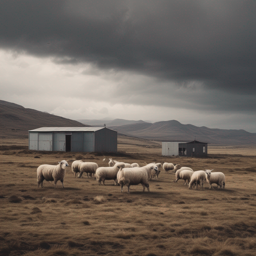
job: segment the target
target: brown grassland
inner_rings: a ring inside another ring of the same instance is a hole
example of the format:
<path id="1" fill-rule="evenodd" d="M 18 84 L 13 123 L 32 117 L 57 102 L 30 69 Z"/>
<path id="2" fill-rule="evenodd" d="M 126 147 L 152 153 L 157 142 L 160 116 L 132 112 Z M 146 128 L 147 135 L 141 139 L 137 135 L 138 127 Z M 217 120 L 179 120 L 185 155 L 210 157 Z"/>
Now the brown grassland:
<path id="1" fill-rule="evenodd" d="M 51 152 L 34 152 L 27 150 L 27 140 L 0 140 L 0 255 L 139 255 L 249 255 L 256 255 L 256 192 L 255 188 L 256 176 L 256 147 L 225 147 L 209 146 L 209 158 L 195 158 L 165 157 L 161 156 L 160 143 L 120 136 L 118 148 L 119 153 L 106 155 L 93 153 Z M 63 159 L 67 160 L 70 164 L 77 159 L 96 162 L 100 166 L 106 166 L 107 162 L 101 161 L 104 157 L 132 163 L 137 162 L 141 165 L 154 161 L 179 163 L 183 166 L 190 166 L 195 170 L 206 169 L 212 169 L 226 173 L 226 189 L 209 189 L 206 183 L 203 189 L 195 189 L 189 190 L 181 181 L 174 183 L 174 174 L 161 171 L 159 179 L 150 181 L 150 192 L 142 192 L 142 185 L 131 186 L 131 193 L 127 194 L 127 186 L 121 194 L 119 186 L 114 186 L 113 181 L 106 181 L 106 186 L 99 186 L 95 179 L 84 176 L 80 179 L 73 176 L 69 167 L 65 177 L 63 189 L 59 181 L 55 189 L 52 182 L 44 182 L 44 188 L 37 188 L 36 169 L 41 164 L 54 164 Z"/>

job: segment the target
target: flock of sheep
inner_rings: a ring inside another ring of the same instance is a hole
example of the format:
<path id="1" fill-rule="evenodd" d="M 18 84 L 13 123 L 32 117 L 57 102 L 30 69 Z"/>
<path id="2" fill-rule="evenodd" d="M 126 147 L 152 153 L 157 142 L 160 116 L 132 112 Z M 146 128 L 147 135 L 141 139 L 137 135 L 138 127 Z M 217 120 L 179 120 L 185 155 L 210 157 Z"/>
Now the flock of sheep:
<path id="1" fill-rule="evenodd" d="M 221 172 L 212 172 L 212 170 L 204 170 L 194 171 L 189 167 L 181 167 L 179 164 L 175 165 L 171 163 L 151 163 L 141 167 L 136 163 L 131 164 L 123 162 L 116 161 L 110 158 L 107 167 L 98 167 L 98 164 L 94 162 L 84 162 L 81 160 L 77 160 L 72 163 L 71 168 L 72 172 L 80 178 L 82 177 L 83 173 L 87 173 L 87 176 L 95 176 L 96 180 L 101 184 L 101 181 L 105 186 L 105 180 L 114 180 L 115 184 L 119 184 L 121 188 L 121 192 L 123 192 L 123 186 L 128 186 L 128 194 L 131 185 L 135 185 L 142 184 L 144 193 L 146 187 L 149 192 L 149 180 L 155 177 L 158 178 L 161 168 L 167 172 L 172 170 L 175 174 L 176 182 L 180 179 L 183 179 L 190 189 L 196 186 L 196 190 L 200 184 L 203 189 L 203 184 L 205 181 L 209 183 L 211 188 L 214 183 L 221 188 L 225 188 L 225 175 Z M 57 181 L 60 180 L 64 189 L 63 183 L 66 169 L 69 165 L 64 159 L 56 165 L 40 165 L 37 169 L 37 178 L 38 186 L 43 187 L 43 181 L 54 181 L 54 186 L 56 186 Z"/>

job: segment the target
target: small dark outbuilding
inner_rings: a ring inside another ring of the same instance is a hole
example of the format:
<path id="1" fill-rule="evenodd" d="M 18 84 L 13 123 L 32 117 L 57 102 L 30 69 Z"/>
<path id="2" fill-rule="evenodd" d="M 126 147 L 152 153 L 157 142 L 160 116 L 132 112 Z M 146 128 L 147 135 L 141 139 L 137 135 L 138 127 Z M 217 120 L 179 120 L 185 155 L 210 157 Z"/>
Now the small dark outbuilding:
<path id="1" fill-rule="evenodd" d="M 179 156 L 197 157 L 207 157 L 207 143 L 201 142 L 195 140 L 190 142 L 184 143 L 179 143 Z"/>

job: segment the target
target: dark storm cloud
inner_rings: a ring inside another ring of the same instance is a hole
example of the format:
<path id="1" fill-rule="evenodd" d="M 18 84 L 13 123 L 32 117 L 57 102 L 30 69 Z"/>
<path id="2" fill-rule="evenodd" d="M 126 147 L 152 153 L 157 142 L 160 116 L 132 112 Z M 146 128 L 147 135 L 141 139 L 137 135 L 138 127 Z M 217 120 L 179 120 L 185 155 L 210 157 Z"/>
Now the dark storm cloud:
<path id="1" fill-rule="evenodd" d="M 74 0 L 70 1 L 58 0 L 49 0 L 39 1 L 31 0 L 15 1 L 8 0 L 1 1 L 0 16 L 0 47 L 17 51 L 24 51 L 39 56 L 53 56 L 56 62 L 69 63 L 89 62 L 101 68 L 112 68 L 120 70 L 128 70 L 167 81 L 174 82 L 178 86 L 186 86 L 186 82 L 195 81 L 203 84 L 205 89 L 210 89 L 241 94 L 255 94 L 256 74 L 256 28 L 256 1 L 238 1 L 234 0 L 224 1 L 187 0 L 167 1 L 157 1 L 153 0 L 141 1 L 96 1 Z"/>

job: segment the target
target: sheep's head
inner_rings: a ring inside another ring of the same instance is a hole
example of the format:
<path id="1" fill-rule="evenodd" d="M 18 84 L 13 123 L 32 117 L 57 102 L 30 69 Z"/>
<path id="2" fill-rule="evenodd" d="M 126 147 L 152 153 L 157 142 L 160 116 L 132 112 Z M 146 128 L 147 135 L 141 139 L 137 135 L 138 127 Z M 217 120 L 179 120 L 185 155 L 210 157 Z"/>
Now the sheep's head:
<path id="1" fill-rule="evenodd" d="M 66 160 L 63 160 L 60 162 L 59 163 L 62 169 L 64 169 L 69 166 Z"/>
<path id="2" fill-rule="evenodd" d="M 153 169 L 157 175 L 158 172 L 158 167 L 159 166 L 155 165 L 154 164 Z"/>
<path id="3" fill-rule="evenodd" d="M 161 163 L 157 163 L 155 164 L 159 167 L 157 168 L 161 168 L 162 166 L 162 164 Z"/>
<path id="4" fill-rule="evenodd" d="M 211 172 L 214 170 L 205 170 L 206 176 L 207 174 L 207 179 L 209 180 L 211 176 Z"/>
<path id="5" fill-rule="evenodd" d="M 180 164 L 176 164 L 174 167 L 174 172 L 175 174 L 177 170 L 181 168 L 181 165 Z"/>
<path id="6" fill-rule="evenodd" d="M 115 163 L 112 158 L 109 158 L 108 166 L 109 164 L 109 166 L 113 166 Z"/>

